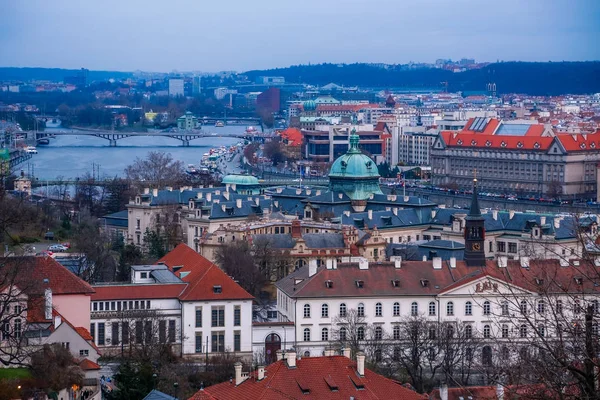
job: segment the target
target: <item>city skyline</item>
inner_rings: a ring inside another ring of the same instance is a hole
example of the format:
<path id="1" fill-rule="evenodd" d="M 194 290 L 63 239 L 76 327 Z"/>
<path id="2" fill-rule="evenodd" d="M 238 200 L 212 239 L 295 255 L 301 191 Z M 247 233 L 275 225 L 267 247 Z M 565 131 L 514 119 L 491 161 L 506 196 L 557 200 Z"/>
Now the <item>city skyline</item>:
<path id="1" fill-rule="evenodd" d="M 600 47 L 593 45 L 600 35 L 600 5 L 593 1 L 584 0 L 571 4 L 566 1 L 545 2 L 541 1 L 520 2 L 516 0 L 502 2 L 502 9 L 472 0 L 447 1 L 431 0 L 409 4 L 382 0 L 368 2 L 354 1 L 340 6 L 331 2 L 305 1 L 303 6 L 291 8 L 271 0 L 264 0 L 259 3 L 198 4 L 172 0 L 168 11 L 156 4 L 137 1 L 119 3 L 112 0 L 94 4 L 81 4 L 66 0 L 51 3 L 10 3 L 4 13 L 0 27 L 0 66 L 28 67 L 87 68 L 95 70 L 197 71 L 210 72 L 225 70 L 243 71 L 322 62 L 343 63 L 355 62 L 401 64 L 413 61 L 431 63 L 440 58 L 474 58 L 477 62 L 514 61 L 579 61 L 600 59 Z"/>

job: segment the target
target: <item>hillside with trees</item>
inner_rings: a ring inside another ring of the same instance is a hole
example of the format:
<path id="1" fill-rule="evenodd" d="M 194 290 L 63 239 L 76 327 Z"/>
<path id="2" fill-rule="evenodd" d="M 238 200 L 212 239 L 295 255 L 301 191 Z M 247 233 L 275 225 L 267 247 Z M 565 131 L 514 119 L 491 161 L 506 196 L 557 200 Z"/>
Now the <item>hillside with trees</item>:
<path id="1" fill-rule="evenodd" d="M 447 70 L 430 68 L 408 69 L 406 65 L 390 65 L 385 68 L 377 65 L 359 63 L 351 64 L 333 64 L 299 65 L 274 69 L 249 71 L 245 73 L 251 81 L 262 75 L 282 76 L 290 83 L 306 83 L 316 85 L 324 85 L 332 82 L 344 86 L 357 86 L 361 87 L 423 89 L 441 88 L 441 82 L 448 82 L 448 90 L 452 92 L 461 91 L 484 91 L 488 82 L 496 82 L 498 93 L 520 93 L 532 95 L 550 95 L 600 93 L 600 62 L 591 61 L 589 62 L 504 62 L 490 64 L 482 68 L 456 73 Z"/>

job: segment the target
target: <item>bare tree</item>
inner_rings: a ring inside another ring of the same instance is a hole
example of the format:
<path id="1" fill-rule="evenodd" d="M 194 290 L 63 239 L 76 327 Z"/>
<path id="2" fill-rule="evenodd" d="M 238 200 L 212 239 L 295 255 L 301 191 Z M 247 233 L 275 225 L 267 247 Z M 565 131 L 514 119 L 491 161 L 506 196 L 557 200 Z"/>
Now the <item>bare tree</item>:
<path id="1" fill-rule="evenodd" d="M 238 240 L 219 247 L 215 253 L 215 258 L 216 264 L 228 274 L 238 281 L 243 288 L 251 294 L 256 296 L 260 294 L 267 282 L 264 272 L 260 270 L 255 261 L 250 244 L 246 241 Z"/>
<path id="2" fill-rule="evenodd" d="M 173 159 L 170 153 L 160 152 L 149 152 L 146 159 L 136 158 L 132 165 L 126 167 L 125 172 L 127 178 L 133 186 L 139 186 L 138 190 L 143 186 L 150 186 L 160 188 L 167 186 L 178 186 L 186 181 L 183 162 Z"/>
<path id="3" fill-rule="evenodd" d="M 371 337 L 372 326 L 366 323 L 364 313 L 356 309 L 343 309 L 343 311 L 335 317 L 333 325 L 335 327 L 332 332 L 332 346 L 340 348 L 350 348 L 352 356 L 361 351 L 369 352 L 366 349 L 368 341 Z"/>

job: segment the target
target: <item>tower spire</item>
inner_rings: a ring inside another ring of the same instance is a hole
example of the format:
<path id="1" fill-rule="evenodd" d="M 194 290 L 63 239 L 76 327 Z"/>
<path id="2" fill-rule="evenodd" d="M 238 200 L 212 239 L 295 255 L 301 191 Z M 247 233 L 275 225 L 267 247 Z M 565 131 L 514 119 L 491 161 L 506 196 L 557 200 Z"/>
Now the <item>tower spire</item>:
<path id="1" fill-rule="evenodd" d="M 479 207 L 478 198 L 478 181 L 476 177 L 476 169 L 474 172 L 473 187 L 473 191 L 471 205 L 470 209 L 469 216 L 477 216 L 477 217 L 481 216 L 480 205 Z"/>

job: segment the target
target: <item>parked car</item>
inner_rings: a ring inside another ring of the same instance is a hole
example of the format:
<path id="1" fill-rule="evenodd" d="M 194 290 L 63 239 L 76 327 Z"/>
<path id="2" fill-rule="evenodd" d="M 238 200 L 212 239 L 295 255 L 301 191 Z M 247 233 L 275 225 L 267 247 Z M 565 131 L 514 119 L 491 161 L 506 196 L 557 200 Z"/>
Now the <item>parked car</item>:
<path id="1" fill-rule="evenodd" d="M 54 233 L 50 231 L 49 231 L 47 232 L 46 232 L 44 236 L 45 240 L 54 240 Z"/>
<path id="2" fill-rule="evenodd" d="M 55 244 L 48 247 L 48 251 L 53 252 L 63 252 L 68 250 L 68 248 L 67 247 L 60 244 Z"/>

